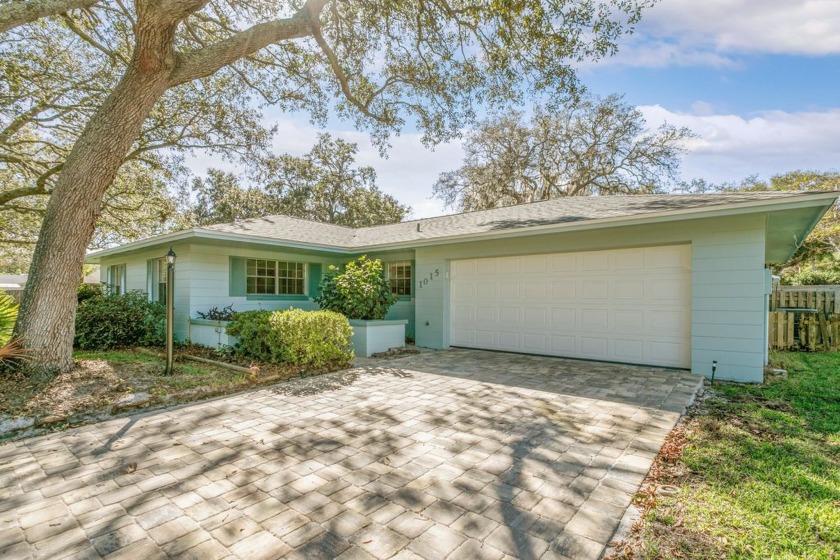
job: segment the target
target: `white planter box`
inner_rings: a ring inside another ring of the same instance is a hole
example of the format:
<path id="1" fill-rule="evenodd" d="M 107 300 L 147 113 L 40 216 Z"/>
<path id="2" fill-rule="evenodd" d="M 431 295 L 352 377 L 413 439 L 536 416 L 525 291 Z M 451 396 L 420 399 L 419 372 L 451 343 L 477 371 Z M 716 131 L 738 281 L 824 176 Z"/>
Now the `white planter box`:
<path id="1" fill-rule="evenodd" d="M 351 339 L 356 356 L 369 357 L 375 353 L 384 352 L 392 348 L 401 348 L 405 346 L 405 328 L 408 322 L 407 320 L 374 320 L 370 321 L 360 320 L 350 320 L 349 322 L 353 330 L 353 335 Z"/>
<path id="2" fill-rule="evenodd" d="M 216 348 L 236 344 L 237 338 L 226 335 L 226 329 L 230 322 L 228 321 L 222 321 L 198 319 L 190 319 L 190 324 L 188 337 L 192 344 L 204 346 L 212 348 Z"/>

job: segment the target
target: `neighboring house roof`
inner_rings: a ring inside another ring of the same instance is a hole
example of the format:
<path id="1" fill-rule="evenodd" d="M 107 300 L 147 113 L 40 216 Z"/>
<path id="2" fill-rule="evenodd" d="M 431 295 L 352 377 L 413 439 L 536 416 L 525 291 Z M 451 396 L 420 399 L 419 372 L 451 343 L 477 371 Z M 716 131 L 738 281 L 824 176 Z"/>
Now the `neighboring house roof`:
<path id="1" fill-rule="evenodd" d="M 464 237 L 528 233 L 534 230 L 552 230 L 570 227 L 613 225 L 622 222 L 635 223 L 645 220 L 677 219 L 730 211 L 735 213 L 780 205 L 789 206 L 804 202 L 810 205 L 831 206 L 840 192 L 770 192 L 690 195 L 623 195 L 561 198 L 513 206 L 410 221 L 381 226 L 352 228 L 277 215 L 191 229 L 92 253 L 89 262 L 96 262 L 100 257 L 162 243 L 177 241 L 191 236 L 211 238 L 249 238 L 254 241 L 271 241 L 279 243 L 346 252 L 415 245 Z"/>

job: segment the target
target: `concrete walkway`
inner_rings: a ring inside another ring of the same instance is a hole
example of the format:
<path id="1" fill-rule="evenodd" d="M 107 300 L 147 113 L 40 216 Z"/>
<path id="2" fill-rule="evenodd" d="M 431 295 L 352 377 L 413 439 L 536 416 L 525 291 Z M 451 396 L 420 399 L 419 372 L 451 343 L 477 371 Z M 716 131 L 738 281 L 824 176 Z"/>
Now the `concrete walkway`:
<path id="1" fill-rule="evenodd" d="M 463 350 L 424 353 L 338 373 L 166 411 L 123 418 L 0 447 L 0 558 L 229 558 L 487 558 L 597 558 L 612 535 L 664 439 L 699 386 L 700 379 L 685 372 Z"/>

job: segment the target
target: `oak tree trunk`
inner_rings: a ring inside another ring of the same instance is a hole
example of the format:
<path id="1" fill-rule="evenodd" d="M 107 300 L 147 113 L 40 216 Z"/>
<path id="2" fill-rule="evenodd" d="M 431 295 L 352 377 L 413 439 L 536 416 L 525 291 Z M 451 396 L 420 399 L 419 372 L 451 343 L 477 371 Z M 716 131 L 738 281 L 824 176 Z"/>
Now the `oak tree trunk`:
<path id="1" fill-rule="evenodd" d="M 16 336 L 29 353 L 34 367 L 49 371 L 66 371 L 73 367 L 72 347 L 76 309 L 77 289 L 82 277 L 84 255 L 93 235 L 104 194 L 113 181 L 126 155 L 140 132 L 142 124 L 153 107 L 167 89 L 174 61 L 173 49 L 175 24 L 165 25 L 155 22 L 145 25 L 141 21 L 136 30 L 136 47 L 130 64 L 117 86 L 90 120 L 68 156 L 49 201 L 34 254 L 16 327 Z"/>

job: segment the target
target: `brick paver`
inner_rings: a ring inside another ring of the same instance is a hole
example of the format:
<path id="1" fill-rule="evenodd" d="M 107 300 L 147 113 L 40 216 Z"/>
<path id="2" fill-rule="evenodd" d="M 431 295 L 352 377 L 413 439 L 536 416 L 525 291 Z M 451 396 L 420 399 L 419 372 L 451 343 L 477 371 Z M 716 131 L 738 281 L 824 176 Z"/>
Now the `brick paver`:
<path id="1" fill-rule="evenodd" d="M 424 353 L 184 407 L 120 419 L 0 446 L 0 558 L 166 558 L 503 558 L 598 558 L 668 433 L 699 387 L 700 379 L 680 371 L 463 350 Z"/>

